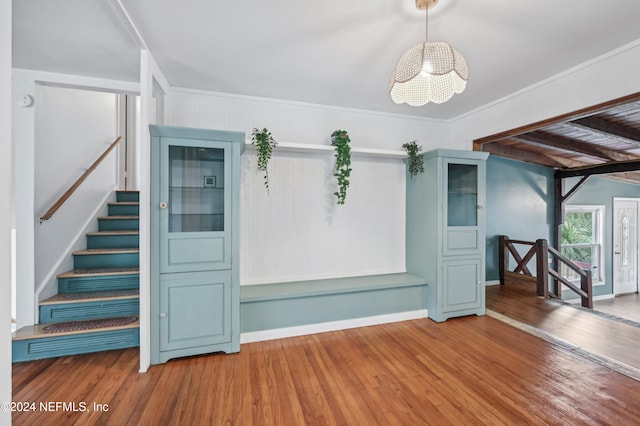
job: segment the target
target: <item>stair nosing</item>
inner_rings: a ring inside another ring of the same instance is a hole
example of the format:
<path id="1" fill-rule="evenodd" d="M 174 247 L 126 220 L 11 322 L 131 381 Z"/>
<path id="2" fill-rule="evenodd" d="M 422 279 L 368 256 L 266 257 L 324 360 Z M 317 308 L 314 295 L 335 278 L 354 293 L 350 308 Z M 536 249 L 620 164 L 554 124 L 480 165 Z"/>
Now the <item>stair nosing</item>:
<path id="1" fill-rule="evenodd" d="M 139 275 L 139 268 L 132 268 L 131 270 L 125 271 L 109 271 L 107 270 L 104 272 L 78 273 L 74 270 L 68 271 L 60 274 L 55 278 L 69 278 L 80 277 L 103 276 L 130 275 Z"/>
<path id="2" fill-rule="evenodd" d="M 133 236 L 135 235 L 139 235 L 139 230 L 108 230 L 106 231 L 95 231 L 86 233 L 87 236 L 97 236 L 118 235 L 129 235 Z"/>
<path id="3" fill-rule="evenodd" d="M 39 301 L 39 306 L 46 306 L 62 304 L 82 303 L 87 302 L 94 302 L 107 301 L 118 300 L 139 299 L 139 293 L 128 295 L 104 296 L 100 297 L 84 298 L 73 299 L 69 298 L 64 298 L 63 295 L 75 294 L 73 293 L 58 293 L 58 294 L 40 302 Z"/>
<path id="4" fill-rule="evenodd" d="M 127 219 L 131 220 L 134 219 L 139 219 L 139 215 L 119 215 L 115 216 L 102 216 L 98 217 L 98 220 L 114 220 L 121 219 L 119 220 Z"/>
<path id="5" fill-rule="evenodd" d="M 47 333 L 43 333 L 41 330 L 46 326 L 50 325 L 53 323 L 45 324 L 40 324 L 24 327 L 12 333 L 12 340 L 14 341 L 34 339 L 42 339 L 52 337 L 57 337 L 69 335 L 96 333 L 114 330 L 131 329 L 140 327 L 140 319 L 130 324 L 118 326 L 95 328 L 81 330 Z"/>
<path id="6" fill-rule="evenodd" d="M 96 248 L 94 249 L 85 249 L 73 252 L 72 251 L 72 255 L 77 256 L 82 256 L 102 254 L 109 254 L 107 255 L 116 254 L 128 254 L 139 253 L 139 248 Z"/>

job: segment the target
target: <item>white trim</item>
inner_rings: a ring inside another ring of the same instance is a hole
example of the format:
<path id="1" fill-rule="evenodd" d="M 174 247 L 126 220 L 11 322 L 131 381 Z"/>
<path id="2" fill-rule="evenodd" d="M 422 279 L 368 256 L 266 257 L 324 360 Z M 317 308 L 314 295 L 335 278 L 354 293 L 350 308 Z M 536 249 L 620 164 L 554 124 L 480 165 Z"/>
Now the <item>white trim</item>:
<path id="1" fill-rule="evenodd" d="M 424 308 L 423 310 L 409 311 L 398 313 L 388 314 L 359 318 L 298 326 L 276 329 L 241 333 L 240 340 L 241 344 L 263 341 L 327 332 L 383 324 L 410 320 L 428 318 L 428 311 Z"/>
<path id="2" fill-rule="evenodd" d="M 591 244 L 599 245 L 600 249 L 598 255 L 598 276 L 601 278 L 593 281 L 592 286 L 601 286 L 605 284 L 606 275 L 605 262 L 605 249 L 607 251 L 605 234 L 606 214 L 606 206 L 601 204 L 595 205 L 588 205 L 584 204 L 576 205 L 567 204 L 564 209 L 564 215 L 573 212 L 587 212 L 592 213 L 597 212 L 595 219 L 596 222 L 597 242 Z M 563 289 L 568 289 L 567 287 L 563 286 Z M 561 243 L 561 250 L 563 246 Z"/>
<path id="3" fill-rule="evenodd" d="M 368 116 L 373 116 L 394 118 L 407 119 L 424 122 L 443 124 L 448 124 L 447 120 L 394 113 L 382 112 L 381 111 L 352 108 L 323 104 L 263 97 L 236 94 L 225 92 L 220 92 L 198 89 L 193 89 L 181 87 L 172 87 L 172 93 L 179 93 L 212 96 L 237 100 L 241 100 L 285 105 L 299 107 L 313 108 L 325 110 L 349 112 L 359 114 L 365 114 Z"/>
<path id="4" fill-rule="evenodd" d="M 22 76 L 26 79 L 32 80 L 37 84 L 52 86 L 61 86 L 65 87 L 103 92 L 110 92 L 138 94 L 140 90 L 140 86 L 139 82 L 133 82 L 98 78 L 50 72 L 32 70 L 26 69 L 14 68 L 12 73 Z"/>
<path id="5" fill-rule="evenodd" d="M 499 280 L 490 280 L 485 281 L 485 287 L 499 285 L 501 284 Z"/>
<path id="6" fill-rule="evenodd" d="M 127 30 L 130 34 L 133 40 L 137 44 L 139 49 L 149 50 L 147 45 L 145 41 L 134 22 L 121 0 L 114 0 L 114 7 L 123 20 L 125 24 Z"/>

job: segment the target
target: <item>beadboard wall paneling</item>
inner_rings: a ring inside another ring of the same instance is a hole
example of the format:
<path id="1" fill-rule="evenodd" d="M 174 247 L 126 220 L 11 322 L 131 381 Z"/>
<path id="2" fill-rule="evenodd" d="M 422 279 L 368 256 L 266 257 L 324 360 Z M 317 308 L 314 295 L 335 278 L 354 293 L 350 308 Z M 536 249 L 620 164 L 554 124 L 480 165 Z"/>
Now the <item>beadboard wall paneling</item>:
<path id="1" fill-rule="evenodd" d="M 256 152 L 248 149 L 242 157 L 240 222 L 241 284 L 253 284 L 400 272 L 405 271 L 405 168 L 404 161 L 396 159 L 353 158 L 351 182 L 344 205 L 337 205 L 334 192 L 337 188 L 333 174 L 335 159 L 331 153 L 305 153 L 275 152 L 269 165 L 270 190 L 267 194 L 262 175 L 256 171 Z"/>
<path id="2" fill-rule="evenodd" d="M 266 192 L 262 175 L 256 172 L 256 151 L 248 148 L 242 156 L 240 231 L 240 270 L 241 284 L 254 284 L 402 272 L 405 267 L 405 162 L 401 159 L 353 156 L 353 173 L 345 205 L 338 206 L 333 193 L 336 189 L 333 173 L 335 161 L 332 152 L 278 152 L 277 148 L 269 165 L 270 193 Z M 252 128 L 267 127 L 278 142 L 330 145 L 330 133 L 338 128 L 349 131 L 353 147 L 399 150 L 404 142 L 415 140 L 427 150 L 448 145 L 448 128 L 444 122 L 334 107 L 179 89 L 171 92 L 166 98 L 165 123 L 169 125 L 207 128 L 245 132 L 249 141 Z"/>

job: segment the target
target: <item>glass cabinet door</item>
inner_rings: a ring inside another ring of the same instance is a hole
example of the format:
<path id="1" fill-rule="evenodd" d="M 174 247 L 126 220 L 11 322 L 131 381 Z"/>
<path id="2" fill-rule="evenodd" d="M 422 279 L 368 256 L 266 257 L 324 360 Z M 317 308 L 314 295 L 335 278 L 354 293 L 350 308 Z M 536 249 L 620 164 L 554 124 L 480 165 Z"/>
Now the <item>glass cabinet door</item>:
<path id="1" fill-rule="evenodd" d="M 230 227 L 231 193 L 229 185 L 231 181 L 230 153 L 232 148 L 227 144 L 220 142 L 163 138 L 161 147 L 160 163 L 160 267 L 162 273 L 230 269 L 231 237 Z"/>
<path id="2" fill-rule="evenodd" d="M 477 226 L 478 222 L 478 166 L 475 164 L 462 164 L 450 162 L 446 164 L 447 168 L 447 226 Z"/>
<path id="3" fill-rule="evenodd" d="M 169 168 L 169 199 L 168 203 L 169 213 L 169 232 L 195 232 L 224 231 L 224 149 L 170 145 L 168 154 Z"/>

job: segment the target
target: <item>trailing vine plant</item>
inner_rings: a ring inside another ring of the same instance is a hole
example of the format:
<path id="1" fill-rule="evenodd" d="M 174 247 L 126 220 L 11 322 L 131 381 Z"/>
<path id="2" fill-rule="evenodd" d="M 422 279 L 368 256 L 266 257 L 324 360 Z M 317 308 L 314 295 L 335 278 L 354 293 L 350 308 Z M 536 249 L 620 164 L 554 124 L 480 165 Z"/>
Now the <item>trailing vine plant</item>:
<path id="1" fill-rule="evenodd" d="M 416 175 L 424 172 L 423 157 L 418 154 L 422 151 L 422 147 L 417 145 L 416 140 L 402 144 L 402 148 L 408 153 L 408 170 L 410 174 L 411 178 Z"/>
<path id="2" fill-rule="evenodd" d="M 350 183 L 349 179 L 351 171 L 351 158 L 350 139 L 346 130 L 336 130 L 331 134 L 332 140 L 331 145 L 336 147 L 335 153 L 336 163 L 334 175 L 337 179 L 338 187 L 338 191 L 333 194 L 338 198 L 337 204 L 341 205 L 345 203 L 347 189 Z"/>
<path id="3" fill-rule="evenodd" d="M 276 147 L 277 143 L 273 138 L 267 128 L 263 128 L 261 131 L 254 127 L 252 134 L 252 145 L 256 146 L 257 154 L 257 170 L 264 172 L 264 184 L 268 194 L 269 192 L 269 188 L 268 163 L 271 158 L 273 150 Z"/>

